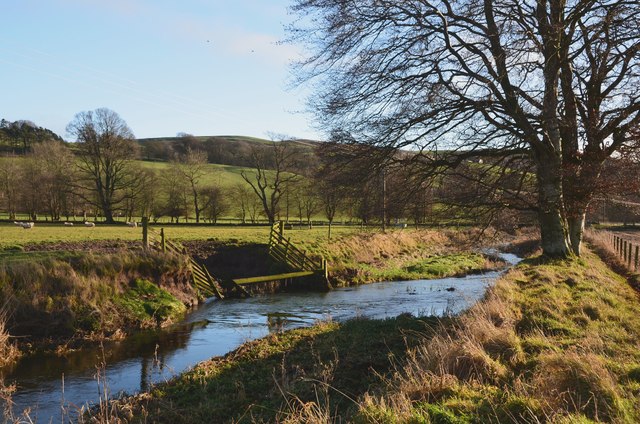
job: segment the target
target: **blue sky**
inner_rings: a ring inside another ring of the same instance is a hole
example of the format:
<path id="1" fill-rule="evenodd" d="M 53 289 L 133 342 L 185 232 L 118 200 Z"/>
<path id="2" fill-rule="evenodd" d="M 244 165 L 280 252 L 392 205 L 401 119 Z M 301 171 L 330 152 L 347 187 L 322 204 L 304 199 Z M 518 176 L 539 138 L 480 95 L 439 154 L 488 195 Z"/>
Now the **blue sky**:
<path id="1" fill-rule="evenodd" d="M 27 119 L 51 129 L 66 138 L 65 127 L 77 112 L 105 107 L 115 110 L 129 125 L 137 137 L 173 136 L 180 131 L 200 135 L 242 135 L 266 137 L 269 131 L 304 138 L 322 138 L 311 126 L 311 116 L 302 112 L 305 108 L 306 88 L 290 88 L 291 77 L 289 63 L 300 56 L 298 46 L 276 44 L 285 37 L 283 26 L 295 18 L 288 15 L 288 0 L 5 0 L 1 2 L 2 20 L 0 27 L 0 117 L 9 120 Z"/>

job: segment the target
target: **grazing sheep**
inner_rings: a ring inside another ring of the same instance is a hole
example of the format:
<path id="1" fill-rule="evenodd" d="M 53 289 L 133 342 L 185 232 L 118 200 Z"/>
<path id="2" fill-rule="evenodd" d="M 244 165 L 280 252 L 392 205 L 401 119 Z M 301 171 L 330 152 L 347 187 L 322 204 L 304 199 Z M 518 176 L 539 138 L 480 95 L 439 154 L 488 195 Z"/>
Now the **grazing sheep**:
<path id="1" fill-rule="evenodd" d="M 64 222 L 64 226 L 72 226 L 75 225 L 71 222 Z"/>
<path id="2" fill-rule="evenodd" d="M 35 226 L 34 222 L 24 222 L 26 223 L 21 223 L 21 226 L 25 229 L 30 229 L 34 227 Z"/>
<path id="3" fill-rule="evenodd" d="M 137 223 L 135 222 L 126 222 L 126 225 L 130 227 L 135 228 L 137 227 Z"/>
<path id="4" fill-rule="evenodd" d="M 87 227 L 95 227 L 95 223 L 91 222 L 85 221 L 84 225 Z"/>

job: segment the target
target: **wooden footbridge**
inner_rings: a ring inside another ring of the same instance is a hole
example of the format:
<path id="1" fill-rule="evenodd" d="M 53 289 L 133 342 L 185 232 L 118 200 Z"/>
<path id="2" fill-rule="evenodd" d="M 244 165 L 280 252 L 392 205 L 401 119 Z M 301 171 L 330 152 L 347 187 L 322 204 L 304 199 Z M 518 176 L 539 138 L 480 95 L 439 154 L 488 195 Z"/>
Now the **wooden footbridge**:
<path id="1" fill-rule="evenodd" d="M 243 285 L 281 281 L 290 281 L 304 278 L 311 281 L 314 286 L 324 288 L 328 288 L 328 277 L 327 264 L 326 260 L 322 257 L 318 260 L 311 258 L 303 251 L 291 243 L 290 239 L 284 237 L 284 222 L 277 222 L 272 225 L 269 238 L 268 251 L 271 258 L 275 261 L 283 265 L 290 270 L 290 272 L 273 275 L 245 278 L 239 278 L 232 280 L 239 285 Z"/>
<path id="2" fill-rule="evenodd" d="M 289 238 L 284 238 L 284 223 L 276 222 L 271 228 L 268 246 L 269 256 L 275 261 L 288 268 L 289 272 L 272 275 L 244 278 L 236 278 L 229 280 L 217 278 L 202 264 L 195 260 L 181 243 L 169 240 L 165 237 L 164 230 L 157 231 L 143 225 L 143 240 L 145 245 L 164 252 L 168 251 L 180 255 L 188 255 L 192 284 L 203 298 L 215 297 L 222 300 L 226 297 L 236 298 L 250 297 L 250 292 L 246 288 L 263 283 L 283 282 L 285 285 L 294 284 L 299 281 L 304 282 L 306 287 L 325 290 L 329 288 L 328 278 L 327 263 L 323 256 L 319 259 L 313 259 L 292 243 Z"/>

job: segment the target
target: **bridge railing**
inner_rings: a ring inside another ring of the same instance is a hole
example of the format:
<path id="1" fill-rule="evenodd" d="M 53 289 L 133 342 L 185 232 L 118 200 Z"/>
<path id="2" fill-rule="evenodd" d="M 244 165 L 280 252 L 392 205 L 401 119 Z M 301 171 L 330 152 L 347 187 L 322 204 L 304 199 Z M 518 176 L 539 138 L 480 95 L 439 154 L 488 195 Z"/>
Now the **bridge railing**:
<path id="1" fill-rule="evenodd" d="M 313 271 L 326 270 L 326 260 L 322 257 L 318 260 L 308 256 L 306 252 L 294 245 L 289 238 L 285 238 L 283 232 L 284 227 L 282 222 L 277 222 L 272 225 L 269 240 L 269 255 L 275 260 L 286 264 L 294 270 L 307 271 Z"/>
<path id="2" fill-rule="evenodd" d="M 200 294 L 203 298 L 214 297 L 220 299 L 224 298 L 218 280 L 211 275 L 206 267 L 196 261 L 193 257 L 188 254 L 187 250 L 181 243 L 169 240 L 166 238 L 163 227 L 158 231 L 147 227 L 149 246 L 163 252 L 169 252 L 178 255 L 186 255 L 188 258 L 188 263 L 191 274 L 192 285 Z"/>

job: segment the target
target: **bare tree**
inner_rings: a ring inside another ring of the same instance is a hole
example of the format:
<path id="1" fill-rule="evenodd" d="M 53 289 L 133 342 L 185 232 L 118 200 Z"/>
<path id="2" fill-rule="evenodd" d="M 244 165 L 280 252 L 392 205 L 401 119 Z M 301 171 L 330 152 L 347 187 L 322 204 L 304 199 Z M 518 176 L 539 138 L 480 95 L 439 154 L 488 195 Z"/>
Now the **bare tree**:
<path id="1" fill-rule="evenodd" d="M 128 172 L 131 160 L 135 158 L 137 151 L 134 141 L 134 135 L 123 119 L 114 111 L 104 108 L 78 113 L 67 127 L 67 132 L 77 139 L 79 153 L 78 167 L 92 187 L 96 198 L 86 196 L 86 200 L 101 210 L 106 222 L 114 223 L 114 211 L 128 195 L 126 189 L 137 182 L 130 177 L 134 174 Z"/>
<path id="2" fill-rule="evenodd" d="M 203 206 L 203 210 L 207 219 L 214 224 L 217 223 L 218 219 L 229 210 L 229 205 L 223 191 L 220 187 L 212 186 L 202 189 L 202 196 L 204 200 Z"/>
<path id="3" fill-rule="evenodd" d="M 304 218 L 309 228 L 311 228 L 311 219 L 316 213 L 320 211 L 320 201 L 315 180 L 310 178 L 311 179 L 300 180 L 298 183 L 294 184 L 292 192 L 298 213 L 299 222 L 302 223 Z"/>
<path id="4" fill-rule="evenodd" d="M 193 205 L 196 223 L 200 223 L 200 216 L 203 208 L 200 201 L 200 195 L 202 178 L 207 174 L 207 166 L 208 164 L 206 151 L 192 150 L 187 146 L 185 153 L 177 156 L 174 165 L 179 175 L 184 179 L 189 190 Z"/>
<path id="5" fill-rule="evenodd" d="M 9 220 L 15 220 L 19 207 L 21 169 L 15 161 L 11 161 L 5 160 L 0 163 L 0 203 L 9 216 Z"/>
<path id="6" fill-rule="evenodd" d="M 298 175 L 291 172 L 295 159 L 296 152 L 292 149 L 286 141 L 271 141 L 271 150 L 266 150 L 252 147 L 251 152 L 251 158 L 254 170 L 252 172 L 246 171 L 241 172 L 242 178 L 247 182 L 261 202 L 264 214 L 270 223 L 275 222 L 279 209 L 279 205 L 281 198 L 284 193 L 284 188 L 289 184 L 299 179 Z"/>
<path id="7" fill-rule="evenodd" d="M 488 150 L 507 159 L 512 151 L 526 149 L 534 165 L 537 182 L 534 195 L 544 254 L 552 256 L 579 254 L 585 213 L 604 160 L 632 140 L 631 130 L 640 120 L 639 70 L 640 46 L 639 8 L 634 0 L 565 1 L 561 0 L 465 0 L 453 2 L 449 0 L 369 0 L 354 2 L 339 0 L 296 0 L 292 9 L 304 18 L 298 21 L 309 26 L 293 28 L 293 40 L 304 42 L 312 55 L 299 66 L 301 81 L 318 80 L 316 95 L 310 100 L 323 128 L 343 131 L 359 142 L 377 147 L 376 153 L 387 161 L 401 148 L 412 148 L 433 171 L 460 164 L 479 151 Z"/>
<path id="8" fill-rule="evenodd" d="M 45 141 L 32 147 L 32 152 L 29 157 L 32 167 L 29 179 L 36 184 L 32 188 L 35 197 L 40 199 L 42 209 L 46 211 L 52 220 L 59 220 L 65 206 L 69 203 L 67 199 L 72 190 L 75 179 L 74 158 L 69 149 L 59 141 Z"/>
<path id="9" fill-rule="evenodd" d="M 180 217 L 187 217 L 189 200 L 187 196 L 189 192 L 189 188 L 186 181 L 182 178 L 180 173 L 175 167 L 171 167 L 161 176 L 161 186 L 166 200 L 162 203 L 163 207 L 156 209 L 155 214 L 159 216 L 169 216 L 172 221 L 179 222 Z"/>

